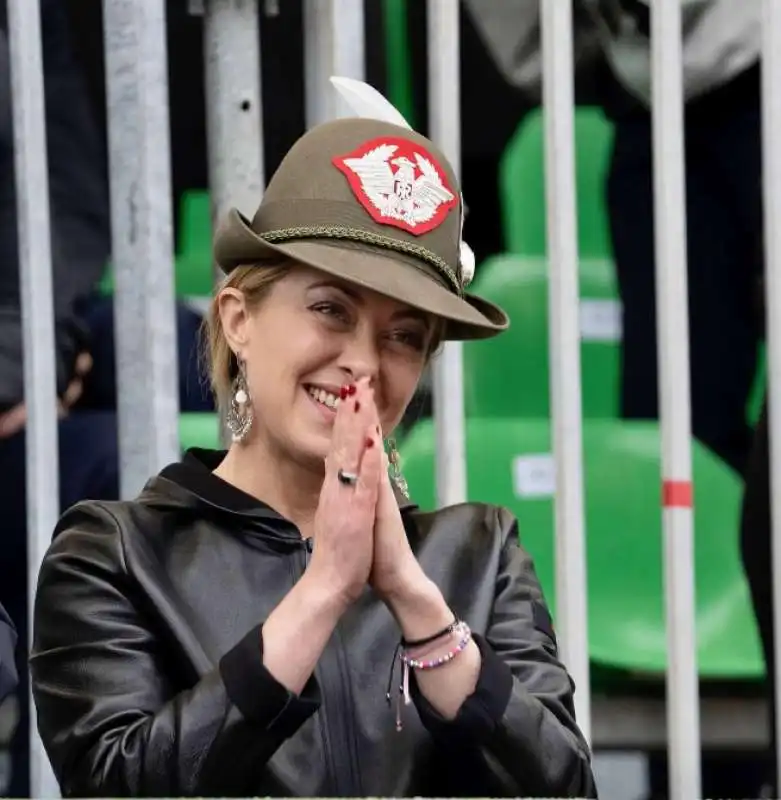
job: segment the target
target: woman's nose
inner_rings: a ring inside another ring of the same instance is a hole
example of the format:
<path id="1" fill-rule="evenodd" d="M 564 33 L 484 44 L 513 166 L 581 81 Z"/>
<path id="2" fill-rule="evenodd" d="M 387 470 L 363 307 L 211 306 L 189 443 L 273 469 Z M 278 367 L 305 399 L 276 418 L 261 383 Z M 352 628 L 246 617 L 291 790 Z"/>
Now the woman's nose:
<path id="1" fill-rule="evenodd" d="M 380 355 L 373 337 L 365 336 L 354 336 L 345 347 L 340 358 L 340 367 L 353 382 L 363 378 L 369 378 L 371 386 L 376 382 L 380 366 Z"/>

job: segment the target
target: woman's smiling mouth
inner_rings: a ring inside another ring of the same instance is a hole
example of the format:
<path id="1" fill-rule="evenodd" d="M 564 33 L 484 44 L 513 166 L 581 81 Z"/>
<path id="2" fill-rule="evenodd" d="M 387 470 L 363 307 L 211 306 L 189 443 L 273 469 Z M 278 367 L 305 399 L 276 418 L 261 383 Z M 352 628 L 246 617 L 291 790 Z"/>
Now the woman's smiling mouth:
<path id="1" fill-rule="evenodd" d="M 306 385 L 304 388 L 309 396 L 322 408 L 334 413 L 338 407 L 341 400 L 338 394 L 335 394 L 328 390 L 312 385 Z"/>

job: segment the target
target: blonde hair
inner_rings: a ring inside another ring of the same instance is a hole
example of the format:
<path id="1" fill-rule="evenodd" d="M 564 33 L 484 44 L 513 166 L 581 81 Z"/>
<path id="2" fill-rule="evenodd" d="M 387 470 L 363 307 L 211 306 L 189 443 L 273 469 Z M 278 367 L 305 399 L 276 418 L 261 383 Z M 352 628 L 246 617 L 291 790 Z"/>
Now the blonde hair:
<path id="1" fill-rule="evenodd" d="M 214 295 L 204 321 L 203 329 L 204 341 L 203 353 L 207 362 L 210 386 L 219 410 L 225 410 L 230 404 L 231 387 L 238 373 L 238 361 L 230 347 L 224 333 L 220 313 L 219 297 L 223 289 L 230 288 L 243 292 L 248 310 L 255 310 L 266 298 L 275 284 L 288 273 L 291 262 L 284 260 L 274 262 L 250 264 L 237 267 L 224 278 Z"/>
<path id="2" fill-rule="evenodd" d="M 230 405 L 231 387 L 238 373 L 238 362 L 225 337 L 220 314 L 219 297 L 222 290 L 232 288 L 242 292 L 249 311 L 257 309 L 266 298 L 275 284 L 287 274 L 294 262 L 284 259 L 279 261 L 250 264 L 237 267 L 226 276 L 216 291 L 204 320 L 203 329 L 204 343 L 202 352 L 205 359 L 211 390 L 219 410 L 224 412 Z M 443 319 L 435 318 L 432 339 L 426 356 L 427 360 L 435 354 L 442 342 L 446 327 Z"/>

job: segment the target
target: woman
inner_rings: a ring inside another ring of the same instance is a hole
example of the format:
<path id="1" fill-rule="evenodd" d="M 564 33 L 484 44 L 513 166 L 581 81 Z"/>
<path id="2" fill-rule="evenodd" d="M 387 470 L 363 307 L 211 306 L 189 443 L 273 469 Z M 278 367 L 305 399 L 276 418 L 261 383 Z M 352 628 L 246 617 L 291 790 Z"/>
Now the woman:
<path id="1" fill-rule="evenodd" d="M 40 731 L 65 795 L 244 796 L 595 795 L 589 753 L 574 720 L 572 682 L 558 658 L 554 633 L 530 559 L 519 547 L 516 523 L 505 511 L 472 503 L 423 514 L 391 485 L 382 447 L 405 411 L 429 356 L 441 339 L 494 336 L 508 325 L 501 309 L 463 293 L 465 273 L 460 263 L 461 199 L 452 169 L 430 141 L 415 133 L 374 120 L 347 119 L 318 126 L 297 142 L 280 165 L 251 224 L 234 210 L 215 238 L 215 258 L 228 275 L 214 302 L 208 327 L 213 387 L 234 439 L 227 453 L 192 451 L 154 478 L 132 503 L 81 503 L 63 516 L 42 567 L 36 606 L 32 677 Z"/>

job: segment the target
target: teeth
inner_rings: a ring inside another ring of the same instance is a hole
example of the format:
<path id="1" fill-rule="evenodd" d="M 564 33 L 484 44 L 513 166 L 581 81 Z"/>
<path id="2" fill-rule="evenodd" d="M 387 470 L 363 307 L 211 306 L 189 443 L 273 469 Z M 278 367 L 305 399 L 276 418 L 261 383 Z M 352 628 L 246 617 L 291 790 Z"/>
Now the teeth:
<path id="1" fill-rule="evenodd" d="M 310 387 L 308 391 L 312 397 L 322 404 L 335 410 L 338 406 L 340 402 L 340 398 L 337 396 L 316 387 Z"/>

